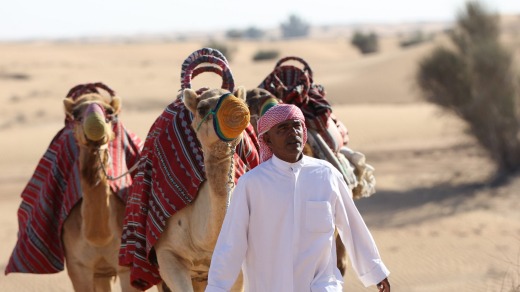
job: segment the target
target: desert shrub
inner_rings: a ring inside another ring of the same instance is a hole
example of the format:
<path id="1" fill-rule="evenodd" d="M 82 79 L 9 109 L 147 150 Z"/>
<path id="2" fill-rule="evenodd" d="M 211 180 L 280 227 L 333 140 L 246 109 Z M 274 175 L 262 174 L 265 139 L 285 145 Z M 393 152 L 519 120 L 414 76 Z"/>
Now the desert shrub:
<path id="1" fill-rule="evenodd" d="M 204 47 L 208 47 L 211 48 L 216 49 L 222 53 L 230 63 L 232 60 L 234 49 L 230 46 L 220 42 L 218 42 L 214 40 L 210 40 Z"/>
<path id="2" fill-rule="evenodd" d="M 299 17 L 295 15 L 290 15 L 288 21 L 284 23 L 281 24 L 282 36 L 285 39 L 291 38 L 304 37 L 308 36 L 310 29 L 310 25 L 302 19 Z"/>
<path id="3" fill-rule="evenodd" d="M 1 69 L 0 72 L 0 79 L 4 79 L 23 80 L 29 80 L 30 78 L 31 77 L 27 74 L 23 73 L 3 72 Z"/>
<path id="4" fill-rule="evenodd" d="M 378 45 L 378 38 L 376 34 L 372 32 L 367 34 L 363 33 L 359 31 L 356 31 L 352 37 L 351 40 L 351 44 L 358 48 L 362 54 L 367 54 L 377 52 L 379 48 Z"/>
<path id="5" fill-rule="evenodd" d="M 420 30 L 414 32 L 410 35 L 400 40 L 399 45 L 403 48 L 413 46 L 429 41 L 433 39 L 433 35 L 426 35 L 421 31 Z"/>
<path id="6" fill-rule="evenodd" d="M 416 81 L 425 99 L 457 115 L 467 123 L 471 133 L 484 148 L 496 164 L 500 174 L 509 174 L 520 170 L 520 126 L 518 117 L 520 96 L 519 91 L 519 80 L 512 67 L 513 62 L 512 54 L 499 43 L 499 28 L 498 17 L 489 13 L 479 2 L 468 2 L 463 12 L 459 13 L 456 27 L 450 35 L 453 45 L 453 49 L 438 47 L 429 55 L 420 61 L 419 67 L 416 77 Z"/>
<path id="7" fill-rule="evenodd" d="M 259 50 L 261 51 L 257 51 L 253 57 L 254 62 L 255 61 L 270 60 L 277 59 L 279 56 L 279 51 L 275 50 Z"/>

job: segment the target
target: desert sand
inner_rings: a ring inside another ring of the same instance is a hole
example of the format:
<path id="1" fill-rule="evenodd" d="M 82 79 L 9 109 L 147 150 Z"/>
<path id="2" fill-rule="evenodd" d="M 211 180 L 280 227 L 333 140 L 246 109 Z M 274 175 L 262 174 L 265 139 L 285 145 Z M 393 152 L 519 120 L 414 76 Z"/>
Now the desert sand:
<path id="1" fill-rule="evenodd" d="M 495 170 L 485 153 L 466 131 L 466 125 L 456 117 L 423 100 L 413 82 L 418 61 L 442 40 L 404 49 L 399 48 L 397 38 L 381 38 L 381 53 L 362 57 L 344 38 L 339 38 L 277 42 L 230 42 L 235 51 L 231 66 L 237 84 L 249 88 L 257 86 L 272 69 L 276 61 L 252 62 L 252 55 L 259 49 L 277 49 L 281 56 L 295 55 L 304 58 L 313 68 L 316 83 L 324 85 L 335 114 L 349 129 L 350 147 L 366 154 L 368 162 L 376 169 L 377 193 L 356 202 L 378 245 L 382 258 L 391 272 L 390 279 L 394 291 L 512 291 L 520 282 L 520 204 L 518 199 L 520 177 L 515 177 L 499 187 L 490 186 L 489 181 Z M 0 268 L 4 270 L 17 238 L 17 213 L 21 192 L 54 134 L 62 127 L 64 115 L 62 101 L 69 89 L 78 84 L 101 81 L 114 89 L 123 100 L 123 112 L 120 117 L 126 126 L 144 139 L 151 124 L 180 89 L 180 65 L 184 58 L 205 44 L 201 42 L 97 43 L 40 43 L 0 44 L 0 135 L 2 149 L 0 159 Z M 50 275 L 0 274 L 0 291 L 73 291 L 66 272 Z M 375 287 L 364 288 L 350 269 L 345 278 L 345 291 L 376 291 Z M 202 77 L 194 81 L 194 87 L 219 84 L 215 76 Z M 517 36 L 509 35 L 506 40 L 519 59 L 520 43 Z"/>

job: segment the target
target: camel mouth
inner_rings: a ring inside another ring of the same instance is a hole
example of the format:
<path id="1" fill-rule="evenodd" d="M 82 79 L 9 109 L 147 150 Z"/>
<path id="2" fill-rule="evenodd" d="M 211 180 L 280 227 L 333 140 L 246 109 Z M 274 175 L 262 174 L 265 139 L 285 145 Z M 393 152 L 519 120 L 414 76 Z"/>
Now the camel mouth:
<path id="1" fill-rule="evenodd" d="M 89 139 L 93 140 L 97 140 L 101 139 L 104 134 L 105 114 L 104 109 L 100 105 L 96 103 L 91 103 L 86 109 L 84 113 L 83 121 L 83 125 L 85 133 Z"/>
<path id="2" fill-rule="evenodd" d="M 213 119 L 215 131 L 220 139 L 227 142 L 234 140 L 244 131 L 249 124 L 251 116 L 246 103 L 242 100 L 229 93 L 222 96 L 214 110 L 215 114 L 215 118 Z"/>
<path id="3" fill-rule="evenodd" d="M 110 123 L 105 110 L 102 106 L 96 103 L 93 103 L 89 105 L 84 114 L 83 120 L 83 124 L 82 124 L 84 136 L 88 144 L 94 147 L 98 146 L 99 147 L 109 142 L 109 125 Z"/>
<path id="4" fill-rule="evenodd" d="M 95 140 L 90 140 L 89 138 L 85 136 L 86 142 L 87 142 L 87 146 L 94 148 L 101 148 L 105 145 L 107 145 L 109 141 L 110 140 L 105 137 L 102 137 L 101 139 L 94 141 Z"/>

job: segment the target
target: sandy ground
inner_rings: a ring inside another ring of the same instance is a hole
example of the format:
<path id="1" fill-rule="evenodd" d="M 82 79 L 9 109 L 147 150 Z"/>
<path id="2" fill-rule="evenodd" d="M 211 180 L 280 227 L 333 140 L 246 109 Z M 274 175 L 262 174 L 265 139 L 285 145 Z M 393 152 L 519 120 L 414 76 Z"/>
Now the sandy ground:
<path id="1" fill-rule="evenodd" d="M 391 272 L 392 291 L 513 291 L 512 287 L 520 284 L 520 205 L 518 198 L 520 177 L 513 178 L 504 185 L 493 187 L 488 183 L 495 170 L 484 152 L 466 132 L 464 124 L 458 119 L 421 100 L 413 82 L 417 61 L 432 49 L 432 44 L 427 44 L 405 50 L 399 49 L 395 39 L 382 39 L 382 53 L 363 57 L 343 39 L 276 43 L 237 42 L 232 44 L 236 49 L 231 65 L 237 85 L 252 87 L 258 85 L 274 66 L 274 61 L 253 63 L 250 58 L 259 49 L 279 49 L 280 56 L 297 55 L 308 61 L 315 73 L 315 81 L 325 86 L 335 113 L 349 128 L 351 147 L 365 153 L 369 163 L 376 168 L 377 194 L 356 202 L 379 247 L 382 257 Z M 180 88 L 179 79 L 181 61 L 191 52 L 203 46 L 199 43 L 94 44 L 0 44 L 0 139 L 3 148 L 0 160 L 0 270 L 4 269 L 16 240 L 17 226 L 16 212 L 20 201 L 20 194 L 51 139 L 63 124 L 62 99 L 70 88 L 79 83 L 102 81 L 114 89 L 124 100 L 122 119 L 126 126 L 144 138 L 151 124 Z M 71 291 L 72 287 L 65 272 L 52 275 L 0 274 L 0 291 Z M 351 268 L 345 278 L 345 291 L 375 291 L 375 287 L 363 288 Z M 215 82 L 209 77 L 198 82 Z"/>

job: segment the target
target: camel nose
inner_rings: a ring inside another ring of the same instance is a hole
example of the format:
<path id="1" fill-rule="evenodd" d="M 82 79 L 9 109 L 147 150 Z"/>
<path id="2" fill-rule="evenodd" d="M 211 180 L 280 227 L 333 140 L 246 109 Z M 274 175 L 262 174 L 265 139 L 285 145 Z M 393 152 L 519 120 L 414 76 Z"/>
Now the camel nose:
<path id="1" fill-rule="evenodd" d="M 104 137 L 105 133 L 105 116 L 103 108 L 97 103 L 93 103 L 88 106 L 85 112 L 85 114 L 83 126 L 84 132 L 87 138 L 92 141 L 99 141 Z"/>
<path id="2" fill-rule="evenodd" d="M 230 141 L 238 137 L 248 125 L 250 120 L 250 113 L 246 103 L 241 99 L 238 98 L 233 95 L 228 95 L 222 102 L 216 113 L 216 120 L 215 118 L 217 134 L 221 140 Z"/>

